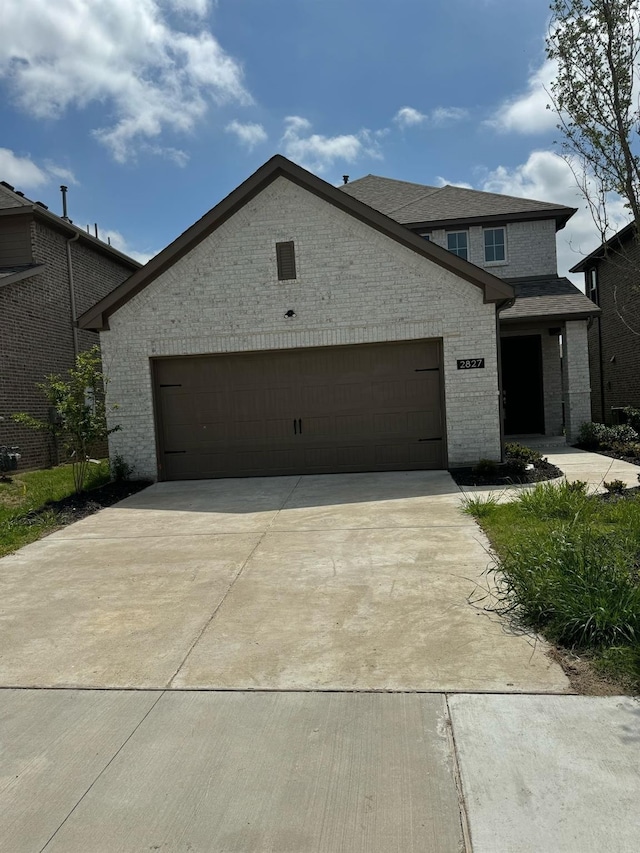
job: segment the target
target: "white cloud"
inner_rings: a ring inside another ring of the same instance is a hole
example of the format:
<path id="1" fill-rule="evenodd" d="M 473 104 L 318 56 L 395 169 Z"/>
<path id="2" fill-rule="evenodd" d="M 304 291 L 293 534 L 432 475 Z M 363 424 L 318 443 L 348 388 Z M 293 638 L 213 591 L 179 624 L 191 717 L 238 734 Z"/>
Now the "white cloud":
<path id="1" fill-rule="evenodd" d="M 63 180 L 70 184 L 76 184 L 77 180 L 71 171 L 46 160 L 42 166 L 37 165 L 30 157 L 17 155 L 10 149 L 0 148 L 0 180 L 6 181 L 21 191 L 35 189 L 47 184 L 54 178 Z"/>
<path id="2" fill-rule="evenodd" d="M 430 118 L 433 125 L 438 126 L 443 126 L 463 120 L 468 116 L 468 112 L 466 109 L 455 107 L 438 107 L 432 111 Z"/>
<path id="3" fill-rule="evenodd" d="M 126 162 L 139 141 L 159 138 L 165 129 L 190 133 L 212 103 L 220 104 L 227 102 L 252 103 L 243 83 L 242 66 L 225 52 L 213 35 L 205 27 L 194 33 L 192 14 L 188 33 L 173 28 L 161 12 L 166 0 L 109 0 L 108 4 L 88 0 L 23 0 L 5 5 L 3 12 L 3 37 L 0 41 L 0 72 L 22 110 L 37 118 L 59 118 L 69 107 L 83 108 L 92 103 L 100 103 L 107 122 L 93 134 L 110 149 L 116 161 Z M 173 0 L 173 9 L 201 13 L 208 7 L 204 0 Z"/>
<path id="4" fill-rule="evenodd" d="M 117 230 L 108 229 L 103 231 L 99 231 L 99 238 L 104 242 L 110 242 L 111 246 L 116 249 L 133 258 L 143 264 L 146 264 L 157 252 L 141 252 L 136 250 L 131 247 L 124 236 Z"/>
<path id="5" fill-rule="evenodd" d="M 206 16 L 209 10 L 210 6 L 209 0 L 169 0 L 169 5 L 178 12 L 187 13 L 194 15 L 201 18 Z"/>
<path id="6" fill-rule="evenodd" d="M 341 160 L 351 163 L 364 156 L 380 159 L 379 139 L 385 132 L 372 132 L 365 129 L 356 134 L 340 135 L 331 137 L 310 133 L 312 126 L 307 119 L 297 116 L 290 116 L 285 119 L 285 130 L 281 142 L 286 157 L 313 171 L 323 172 L 337 160 Z"/>
<path id="7" fill-rule="evenodd" d="M 268 138 L 267 134 L 262 125 L 255 123 L 242 123 L 234 119 L 226 126 L 225 130 L 236 135 L 239 141 L 251 150 L 258 144 L 265 142 Z"/>
<path id="8" fill-rule="evenodd" d="M 468 110 L 456 107 L 437 107 L 427 114 L 423 113 L 412 107 L 405 106 L 398 111 L 392 120 L 403 129 L 425 123 L 435 127 L 442 127 L 461 120 L 468 116 Z"/>
<path id="9" fill-rule="evenodd" d="M 558 232 L 557 242 L 559 271 L 562 276 L 585 255 L 594 250 L 600 243 L 600 234 L 578 189 L 571 169 L 564 159 L 550 151 L 533 151 L 525 163 L 513 168 L 501 166 L 485 174 L 478 188 L 485 191 L 540 200 L 578 208 L 578 212 L 571 218 L 563 230 Z M 629 221 L 629 216 L 619 199 L 611 199 L 608 208 L 614 230 L 618 230 Z M 579 285 L 583 285 L 583 277 L 573 275 L 572 279 Z"/>
<path id="10" fill-rule="evenodd" d="M 549 93 L 551 84 L 556 74 L 557 67 L 554 61 L 546 60 L 541 67 L 534 71 L 529 77 L 527 90 L 522 94 L 506 101 L 499 108 L 493 117 L 484 123 L 501 131 L 525 134 L 545 133 L 555 128 L 558 122 L 558 117 L 552 109 L 546 109 L 551 100 Z"/>
<path id="11" fill-rule="evenodd" d="M 426 120 L 427 116 L 416 109 L 411 107 L 402 107 L 396 114 L 393 119 L 393 121 L 403 128 L 413 126 L 420 124 Z"/>
<path id="12" fill-rule="evenodd" d="M 466 189 L 473 189 L 472 185 L 466 182 L 457 182 L 448 180 L 441 176 L 437 176 L 436 181 L 436 186 L 441 187 L 448 186 L 452 186 L 461 188 Z"/>

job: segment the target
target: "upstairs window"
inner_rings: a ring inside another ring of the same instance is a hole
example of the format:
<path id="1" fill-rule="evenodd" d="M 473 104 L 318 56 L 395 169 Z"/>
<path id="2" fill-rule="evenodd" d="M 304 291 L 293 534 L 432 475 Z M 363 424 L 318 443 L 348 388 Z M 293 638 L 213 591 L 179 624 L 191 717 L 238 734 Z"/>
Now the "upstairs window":
<path id="1" fill-rule="evenodd" d="M 289 280 L 296 279 L 295 249 L 293 241 L 276 243 L 277 270 L 279 280 Z"/>
<path id="2" fill-rule="evenodd" d="M 587 274 L 587 296 L 597 305 L 599 305 L 598 284 L 597 269 L 594 267 L 589 270 Z"/>
<path id="3" fill-rule="evenodd" d="M 447 247 L 449 251 L 466 260 L 468 260 L 468 235 L 466 231 L 460 232 L 451 232 L 447 233 Z"/>
<path id="4" fill-rule="evenodd" d="M 485 263 L 490 263 L 503 262 L 506 260 L 505 239 L 505 228 L 484 229 L 484 247 Z"/>

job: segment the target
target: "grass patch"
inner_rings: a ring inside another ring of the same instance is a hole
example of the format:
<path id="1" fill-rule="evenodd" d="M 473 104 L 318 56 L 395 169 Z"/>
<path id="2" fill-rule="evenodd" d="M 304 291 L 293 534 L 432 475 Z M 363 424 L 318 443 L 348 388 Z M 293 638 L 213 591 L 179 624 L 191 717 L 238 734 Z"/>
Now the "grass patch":
<path id="1" fill-rule="evenodd" d="M 587 493 L 584 484 L 544 483 L 520 495 L 509 504 L 470 499 L 463 510 L 478 519 L 499 557 L 490 571 L 497 574 L 497 590 L 492 609 L 541 634 L 565 648 L 590 655 L 600 670 L 640 690 L 640 500 L 637 496 L 608 502 Z"/>
<path id="2" fill-rule="evenodd" d="M 55 468 L 15 474 L 10 483 L 0 482 L 0 556 L 3 556 L 37 539 L 60 526 L 60 519 L 54 511 L 35 514 L 50 502 L 60 500 L 74 494 L 74 485 L 71 465 L 63 465 Z M 110 481 L 108 461 L 104 460 L 96 464 L 91 464 L 87 475 L 86 490 L 96 488 Z"/>

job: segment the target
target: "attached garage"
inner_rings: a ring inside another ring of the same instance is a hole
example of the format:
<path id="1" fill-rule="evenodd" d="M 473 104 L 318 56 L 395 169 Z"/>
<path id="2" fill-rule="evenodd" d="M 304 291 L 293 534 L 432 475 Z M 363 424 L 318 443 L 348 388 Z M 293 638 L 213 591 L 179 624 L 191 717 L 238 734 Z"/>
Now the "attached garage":
<path id="1" fill-rule="evenodd" d="M 447 468 L 473 463 L 480 458 L 501 458 L 501 441 L 496 330 L 498 310 L 514 296 L 512 287 L 277 155 L 123 284 L 79 319 L 82 328 L 100 330 L 103 364 L 108 375 L 109 425 L 121 427 L 110 436 L 110 454 L 122 456 L 142 477 L 169 480 L 225 477 Z"/>
<path id="2" fill-rule="evenodd" d="M 158 466 L 160 478 L 168 480 L 241 476 L 443 468 L 445 460 L 440 341 L 422 341 L 370 345 L 313 348 L 259 353 L 156 359 L 153 363 L 156 415 L 158 426 Z"/>

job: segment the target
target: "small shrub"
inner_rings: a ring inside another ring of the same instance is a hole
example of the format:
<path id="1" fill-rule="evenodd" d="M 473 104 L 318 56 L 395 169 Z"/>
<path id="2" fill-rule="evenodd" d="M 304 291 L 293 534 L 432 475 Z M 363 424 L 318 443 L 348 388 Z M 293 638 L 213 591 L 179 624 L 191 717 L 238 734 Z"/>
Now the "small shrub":
<path id="1" fill-rule="evenodd" d="M 619 495 L 623 494 L 626 489 L 626 485 L 621 479 L 616 479 L 602 484 L 609 494 L 615 494 Z"/>
<path id="2" fill-rule="evenodd" d="M 518 477 L 523 476 L 526 472 L 528 463 L 522 459 L 513 458 L 509 458 L 506 460 L 512 474 Z"/>
<path id="3" fill-rule="evenodd" d="M 587 493 L 587 483 L 583 481 L 565 482 L 556 483 L 539 483 L 531 490 L 522 493 L 517 499 L 523 510 L 541 520 L 558 519 L 571 522 L 580 518 L 585 519 L 593 510 L 593 500 Z"/>
<path id="4" fill-rule="evenodd" d="M 495 461 L 488 459 L 480 459 L 476 465 L 472 469 L 472 474 L 479 476 L 496 476 L 499 467 Z"/>
<path id="5" fill-rule="evenodd" d="M 578 436 L 578 443 L 588 448 L 595 449 L 601 448 L 608 449 L 617 444 L 630 444 L 638 442 L 639 435 L 630 425 L 626 424 L 611 426 L 593 422 L 585 422 L 580 428 Z"/>
<path id="6" fill-rule="evenodd" d="M 608 449 L 620 456 L 624 456 L 633 459 L 640 459 L 640 443 L 636 442 L 631 443 L 613 442 Z"/>
<path id="7" fill-rule="evenodd" d="M 126 462 L 123 456 L 117 453 L 110 461 L 110 469 L 111 477 L 114 482 L 125 482 L 130 480 L 134 471 L 133 466 Z"/>
<path id="8" fill-rule="evenodd" d="M 640 434 L 640 410 L 635 408 L 631 406 L 623 407 L 623 412 L 626 418 L 627 424 Z"/>
<path id="9" fill-rule="evenodd" d="M 605 427 L 605 433 L 601 443 L 605 447 L 609 447 L 613 444 L 620 443 L 625 444 L 629 444 L 637 442 L 639 437 L 635 429 L 627 424 L 623 424 L 607 427 Z"/>
<path id="10" fill-rule="evenodd" d="M 542 454 L 538 451 L 515 442 L 505 444 L 505 456 L 510 465 L 513 461 L 520 460 L 526 464 L 534 464 L 538 463 L 543 459 Z"/>

